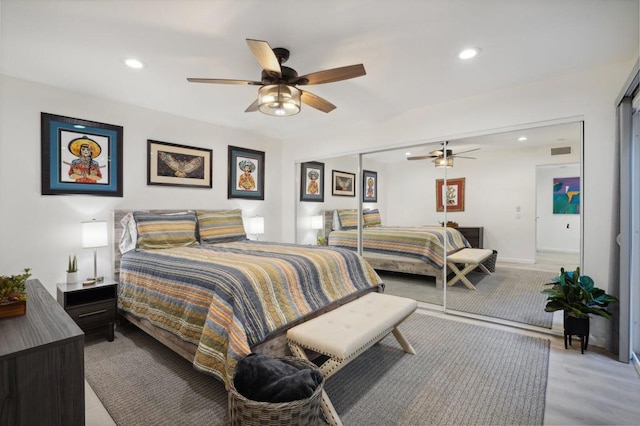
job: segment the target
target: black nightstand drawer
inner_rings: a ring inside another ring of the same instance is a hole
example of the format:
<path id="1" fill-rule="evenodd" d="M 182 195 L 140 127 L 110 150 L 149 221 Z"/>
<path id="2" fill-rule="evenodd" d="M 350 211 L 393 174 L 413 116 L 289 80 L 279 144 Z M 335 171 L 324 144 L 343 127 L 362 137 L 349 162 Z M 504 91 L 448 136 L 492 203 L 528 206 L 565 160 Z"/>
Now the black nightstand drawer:
<path id="1" fill-rule="evenodd" d="M 92 328 L 104 326 L 110 323 L 115 322 L 116 318 L 116 303 L 115 299 L 86 304 L 80 306 L 67 308 L 67 312 L 71 317 L 84 331 Z"/>
<path id="2" fill-rule="evenodd" d="M 104 280 L 93 284 L 86 286 L 81 283 L 73 284 L 58 284 L 57 289 L 57 299 L 59 303 L 80 328 L 85 331 L 102 327 L 106 327 L 108 333 L 106 338 L 112 342 L 114 338 L 114 327 L 117 315 L 117 283 L 109 280 Z"/>

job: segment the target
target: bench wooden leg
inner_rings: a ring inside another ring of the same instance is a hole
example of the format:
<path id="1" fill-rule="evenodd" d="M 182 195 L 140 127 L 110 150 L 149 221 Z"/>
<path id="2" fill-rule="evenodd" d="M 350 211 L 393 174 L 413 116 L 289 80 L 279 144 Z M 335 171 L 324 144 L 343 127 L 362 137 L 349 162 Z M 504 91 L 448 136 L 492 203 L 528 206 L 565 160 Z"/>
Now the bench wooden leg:
<path id="1" fill-rule="evenodd" d="M 405 352 L 410 354 L 414 354 L 416 353 L 414 349 L 407 339 L 405 337 L 396 326 L 393 330 L 392 332 L 394 336 L 397 340 Z"/>
<path id="2" fill-rule="evenodd" d="M 466 264 L 464 269 L 461 272 L 454 263 L 449 263 L 448 265 L 450 269 L 457 275 L 448 282 L 448 286 L 452 286 L 459 280 L 468 288 L 472 290 L 476 289 L 474 285 L 466 278 L 466 274 L 477 267 L 477 264 Z"/>
<path id="3" fill-rule="evenodd" d="M 329 425 L 334 426 L 341 426 L 343 425 L 336 411 L 325 390 L 323 389 L 322 393 L 321 408 L 323 414 L 325 418 Z"/>

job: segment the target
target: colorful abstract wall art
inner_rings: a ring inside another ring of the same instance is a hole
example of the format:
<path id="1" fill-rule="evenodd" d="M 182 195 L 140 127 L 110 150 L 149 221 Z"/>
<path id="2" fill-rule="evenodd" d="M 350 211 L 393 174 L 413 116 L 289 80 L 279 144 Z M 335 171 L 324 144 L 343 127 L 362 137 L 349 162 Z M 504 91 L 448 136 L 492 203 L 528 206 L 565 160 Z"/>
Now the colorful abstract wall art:
<path id="1" fill-rule="evenodd" d="M 580 214 L 580 177 L 565 177 L 563 178 L 553 178 L 553 214 Z"/>

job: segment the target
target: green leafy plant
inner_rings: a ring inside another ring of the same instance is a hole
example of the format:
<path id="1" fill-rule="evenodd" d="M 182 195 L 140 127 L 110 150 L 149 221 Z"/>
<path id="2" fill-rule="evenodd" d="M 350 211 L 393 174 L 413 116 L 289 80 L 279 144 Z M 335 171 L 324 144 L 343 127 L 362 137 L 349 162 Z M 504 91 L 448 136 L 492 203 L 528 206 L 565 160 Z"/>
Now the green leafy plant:
<path id="1" fill-rule="evenodd" d="M 25 268 L 22 274 L 7 276 L 0 276 L 0 304 L 4 304 L 18 302 L 27 300 L 27 294 L 25 284 L 27 280 L 31 275 L 29 268 Z"/>
<path id="2" fill-rule="evenodd" d="M 73 256 L 69 256 L 69 259 L 67 271 L 69 273 L 77 272 L 77 260 L 75 255 Z"/>
<path id="3" fill-rule="evenodd" d="M 318 237 L 317 240 L 317 245 L 321 245 L 323 246 L 327 244 L 327 241 L 325 237 Z"/>
<path id="4" fill-rule="evenodd" d="M 579 266 L 574 272 L 566 272 L 562 267 L 560 275 L 552 279 L 551 283 L 545 285 L 552 285 L 551 289 L 546 289 L 541 292 L 548 296 L 545 311 L 552 312 L 560 310 L 564 310 L 566 316 L 581 318 L 589 318 L 589 313 L 611 319 L 611 313 L 607 310 L 608 304 L 619 301 L 616 297 L 609 295 L 602 289 L 595 287 L 593 279 L 585 275 L 581 275 Z"/>

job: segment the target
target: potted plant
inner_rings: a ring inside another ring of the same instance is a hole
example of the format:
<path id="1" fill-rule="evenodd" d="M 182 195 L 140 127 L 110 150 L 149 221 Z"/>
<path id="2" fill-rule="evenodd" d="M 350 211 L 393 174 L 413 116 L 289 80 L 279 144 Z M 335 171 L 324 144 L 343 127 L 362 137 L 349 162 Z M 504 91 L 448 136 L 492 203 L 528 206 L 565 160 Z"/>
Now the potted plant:
<path id="1" fill-rule="evenodd" d="M 590 314 L 601 316 L 610 320 L 612 314 L 606 309 L 610 303 L 617 302 L 617 298 L 608 294 L 603 290 L 596 287 L 592 278 L 585 275 L 581 275 L 579 266 L 574 272 L 567 272 L 562 268 L 559 276 L 553 278 L 551 283 L 545 284 L 553 287 L 541 291 L 547 296 L 546 312 L 552 312 L 560 310 L 564 310 L 564 330 L 565 348 L 567 348 L 567 336 L 571 345 L 571 336 L 576 335 L 581 338 L 581 353 L 588 347 L 589 325 Z"/>
<path id="2" fill-rule="evenodd" d="M 67 283 L 70 284 L 77 283 L 78 281 L 77 260 L 75 255 L 73 256 L 69 256 L 68 266 L 67 271 Z"/>
<path id="3" fill-rule="evenodd" d="M 0 276 L 0 318 L 26 314 L 26 302 L 27 298 L 26 285 L 26 281 L 31 275 L 29 268 L 25 268 L 22 274 L 7 276 Z"/>

